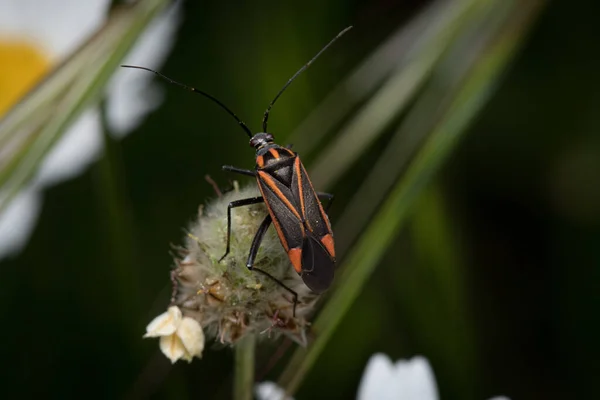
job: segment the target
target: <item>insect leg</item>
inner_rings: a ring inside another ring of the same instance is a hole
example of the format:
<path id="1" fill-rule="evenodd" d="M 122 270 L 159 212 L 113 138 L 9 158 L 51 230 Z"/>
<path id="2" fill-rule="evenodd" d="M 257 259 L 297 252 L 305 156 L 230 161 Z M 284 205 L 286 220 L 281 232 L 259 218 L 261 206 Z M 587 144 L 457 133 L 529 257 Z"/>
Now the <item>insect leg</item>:
<path id="1" fill-rule="evenodd" d="M 243 169 L 227 165 L 225 165 L 221 168 L 225 171 L 237 173 L 243 175 L 250 176 L 254 176 L 256 175 L 255 171 Z"/>
<path id="2" fill-rule="evenodd" d="M 226 250 L 225 254 L 219 259 L 219 263 L 229 254 L 230 250 L 231 225 L 231 209 L 244 206 L 261 203 L 265 200 L 260 196 L 257 197 L 255 197 L 234 201 L 229 203 L 227 211 L 227 231 Z"/>
<path id="3" fill-rule="evenodd" d="M 253 239 L 250 250 L 246 265 L 248 269 L 252 270 L 254 265 L 255 259 L 259 249 L 265 233 L 272 222 L 272 219 L 270 215 L 267 215 L 259 227 L 258 230 Z"/>
<path id="4" fill-rule="evenodd" d="M 328 200 L 328 202 L 324 210 L 327 213 L 332 204 L 334 199 L 334 195 L 329 193 L 317 192 L 317 196 L 321 199 L 323 198 Z"/>
<path id="5" fill-rule="evenodd" d="M 284 284 L 282 282 L 265 271 L 257 268 L 253 268 L 252 270 L 261 273 L 269 278 L 286 290 L 293 296 L 293 316 L 295 319 L 296 313 L 296 307 L 298 303 L 298 294 L 294 291 Z"/>
<path id="6" fill-rule="evenodd" d="M 254 264 L 256 256 L 260 247 L 260 245 L 268 228 L 272 222 L 272 219 L 270 215 L 267 215 L 261 224 L 253 240 L 250 250 L 249 256 L 247 261 L 247 265 L 248 269 L 261 273 L 269 278 L 286 290 L 293 296 L 293 317 L 295 317 L 296 310 L 296 306 L 298 302 L 298 297 L 297 293 L 288 287 L 279 280 L 274 277 L 270 274 L 263 270 L 256 268 L 254 268 Z"/>

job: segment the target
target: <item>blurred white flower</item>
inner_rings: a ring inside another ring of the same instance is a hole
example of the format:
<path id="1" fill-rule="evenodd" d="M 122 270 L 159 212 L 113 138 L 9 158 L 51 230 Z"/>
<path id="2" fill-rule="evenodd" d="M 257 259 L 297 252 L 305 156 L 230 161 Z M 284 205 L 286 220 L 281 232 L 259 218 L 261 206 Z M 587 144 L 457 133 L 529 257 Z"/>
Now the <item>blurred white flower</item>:
<path id="1" fill-rule="evenodd" d="M 255 385 L 255 395 L 258 400 L 294 400 L 293 398 L 285 395 L 285 391 L 276 384 L 272 382 L 266 381 Z"/>
<path id="2" fill-rule="evenodd" d="M 195 320 L 189 317 L 183 317 L 180 309 L 175 306 L 170 306 L 168 311 L 158 316 L 147 326 L 146 331 L 145 338 L 152 337 L 160 337 L 160 349 L 173 363 L 180 359 L 191 362 L 194 357 L 201 358 L 205 340 L 203 331 L 199 323 Z"/>
<path id="3" fill-rule="evenodd" d="M 439 399 L 434 373 L 427 359 L 421 356 L 416 356 L 409 360 L 400 360 L 394 363 L 385 354 L 377 353 L 370 358 L 360 383 L 357 396 L 357 400 L 382 400 L 391 399 L 414 400 L 435 400 Z M 510 400 L 506 397 L 498 396 L 489 400 Z"/>
<path id="4" fill-rule="evenodd" d="M 368 362 L 362 377 L 357 394 L 357 400 L 435 400 L 439 399 L 435 377 L 427 359 L 421 356 L 416 356 L 409 360 L 400 360 L 394 363 L 385 354 L 377 353 L 372 356 Z M 266 381 L 255 385 L 255 395 L 258 400 L 294 400 L 290 397 L 285 397 L 285 391 L 274 383 Z M 504 396 L 497 396 L 488 400 L 510 400 Z"/>
<path id="5" fill-rule="evenodd" d="M 435 400 L 439 399 L 434 374 L 426 358 L 418 356 L 408 360 L 400 360 L 394 364 L 386 355 L 378 353 L 372 356 L 369 361 L 360 383 L 357 398 L 359 400 L 367 400 L 376 399 L 381 400 L 392 399 L 415 400 Z"/>
<path id="6" fill-rule="evenodd" d="M 425 358 L 417 356 L 408 361 L 400 360 L 394 364 L 385 354 L 375 354 L 370 358 L 360 383 L 357 396 L 357 400 L 438 400 L 438 394 L 435 379 L 431 367 Z M 255 385 L 255 394 L 258 400 L 289 400 L 292 398 L 285 397 L 285 391 L 274 383 L 270 382 L 264 382 Z"/>
<path id="7" fill-rule="evenodd" d="M 107 0 L 74 1 L 70 0 L 0 0 L 0 97 L 0 118 L 7 111 L 53 68 L 61 62 L 90 37 L 104 23 L 111 2 Z M 46 187 L 71 178 L 81 173 L 102 154 L 102 128 L 98 108 L 94 107 L 84 112 L 65 133 L 45 158 L 37 174 L 26 189 L 21 192 L 0 215 L 0 258 L 16 253 L 23 248 L 35 226 L 42 204 L 42 190 Z M 107 93 L 107 118 L 110 130 L 118 137 L 122 137 L 137 126 L 145 115 L 161 102 L 161 94 L 157 88 L 150 85 L 151 74 L 132 74 L 128 71 L 118 71 L 109 83 Z M 152 68 L 159 68 L 172 46 L 179 19 L 180 2 L 177 2 L 153 22 L 123 62 L 142 65 Z"/>

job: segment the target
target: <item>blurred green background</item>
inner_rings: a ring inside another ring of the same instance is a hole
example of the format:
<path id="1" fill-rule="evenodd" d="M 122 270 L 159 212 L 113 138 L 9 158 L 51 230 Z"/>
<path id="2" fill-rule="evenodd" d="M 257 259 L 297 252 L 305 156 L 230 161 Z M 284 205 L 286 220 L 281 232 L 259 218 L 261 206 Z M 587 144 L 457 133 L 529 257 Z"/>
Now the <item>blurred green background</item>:
<path id="1" fill-rule="evenodd" d="M 600 328 L 600 124 L 600 105 L 598 3 L 555 1 L 547 4 L 521 43 L 520 50 L 442 168 L 415 198 L 406 220 L 298 392 L 297 398 L 353 398 L 368 357 L 380 351 L 395 359 L 421 354 L 431 361 L 443 399 L 484 399 L 501 393 L 515 399 L 594 398 Z M 46 190 L 42 216 L 26 249 L 17 257 L 0 262 L 0 310 L 4 398 L 53 397 L 60 398 L 229 398 L 233 351 L 210 343 L 202 360 L 173 365 L 158 352 L 156 340 L 141 340 L 146 324 L 169 303 L 170 243 L 179 243 L 199 204 L 215 194 L 203 177 L 208 174 L 224 187 L 234 178 L 219 169 L 224 163 L 252 169 L 254 160 L 246 138 L 227 115 L 205 99 L 164 83 L 166 95 L 162 106 L 121 142 L 107 137 L 105 156 L 80 177 Z M 185 1 L 183 20 L 174 49 L 161 71 L 170 77 L 205 90 L 223 101 L 254 129 L 258 129 L 263 110 L 285 81 L 343 27 L 351 24 L 356 27 L 295 82 L 275 106 L 269 122 L 279 144 L 289 144 L 290 135 L 315 108 L 382 41 L 416 15 L 431 2 L 375 0 L 286 3 L 269 1 L 238 3 Z M 334 227 L 372 166 L 393 139 L 407 112 L 402 110 L 373 142 L 362 149 L 359 158 L 328 190 L 338 195 L 329 214 Z M 257 378 L 276 380 L 281 367 L 262 373 L 278 344 L 267 344 L 259 348 Z M 302 154 L 303 136 L 292 137 L 308 168 L 318 158 L 319 147 Z M 333 142 L 312 131 L 322 147 Z M 344 249 L 352 248 L 357 238 L 348 238 Z M 348 113 L 360 109 L 360 101 Z M 408 108 L 420 102 L 411 99 Z"/>

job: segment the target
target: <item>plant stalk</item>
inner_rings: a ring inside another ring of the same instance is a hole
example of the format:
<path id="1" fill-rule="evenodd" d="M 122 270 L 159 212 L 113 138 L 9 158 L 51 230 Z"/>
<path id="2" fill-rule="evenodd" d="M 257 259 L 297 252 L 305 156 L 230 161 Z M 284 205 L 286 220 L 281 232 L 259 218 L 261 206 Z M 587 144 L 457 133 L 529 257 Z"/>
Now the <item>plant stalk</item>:
<path id="1" fill-rule="evenodd" d="M 254 334 L 248 334 L 236 344 L 235 351 L 234 391 L 233 396 L 233 400 L 252 400 L 253 396 L 255 356 L 255 349 L 256 339 Z"/>

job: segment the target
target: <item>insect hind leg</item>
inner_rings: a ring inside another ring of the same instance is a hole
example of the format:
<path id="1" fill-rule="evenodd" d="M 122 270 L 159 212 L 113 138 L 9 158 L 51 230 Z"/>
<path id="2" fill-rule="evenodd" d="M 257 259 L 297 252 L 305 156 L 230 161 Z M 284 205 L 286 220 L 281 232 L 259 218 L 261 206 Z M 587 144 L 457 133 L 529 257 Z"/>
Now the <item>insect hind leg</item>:
<path id="1" fill-rule="evenodd" d="M 261 269 L 257 268 L 252 268 L 252 270 L 260 273 L 266 276 L 280 286 L 290 293 L 293 297 L 293 316 L 295 319 L 296 315 L 296 307 L 298 303 L 298 296 L 297 292 L 296 292 L 284 284 L 278 279 L 273 276 L 267 272 Z"/>
<path id="2" fill-rule="evenodd" d="M 250 250 L 246 265 L 248 269 L 261 273 L 289 292 L 293 297 L 293 317 L 296 317 L 296 308 L 298 301 L 298 297 L 297 293 L 267 272 L 261 269 L 254 268 L 254 263 L 259 249 L 265 234 L 272 221 L 272 217 L 268 214 L 264 219 L 259 227 L 257 232 L 254 237 Z"/>

